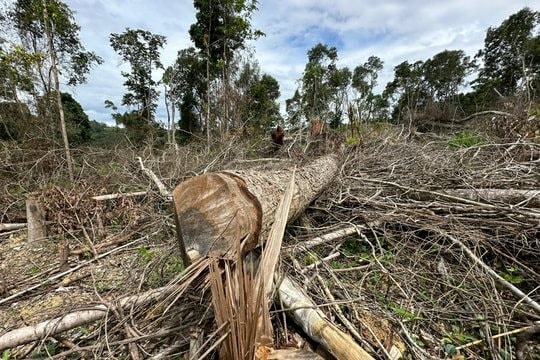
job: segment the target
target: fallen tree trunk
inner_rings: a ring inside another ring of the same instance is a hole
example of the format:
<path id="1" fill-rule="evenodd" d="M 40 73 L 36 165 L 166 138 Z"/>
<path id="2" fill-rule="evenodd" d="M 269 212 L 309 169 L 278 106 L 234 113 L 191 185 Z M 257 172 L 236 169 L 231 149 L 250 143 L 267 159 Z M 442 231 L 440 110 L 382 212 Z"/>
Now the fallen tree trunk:
<path id="1" fill-rule="evenodd" d="M 243 249 L 244 253 L 252 250 L 267 238 L 277 208 L 291 175 L 291 170 L 287 169 L 257 171 L 253 170 L 241 171 L 229 171 L 205 174 L 191 178 L 177 186 L 173 192 L 173 201 L 178 238 L 185 262 L 189 264 L 192 259 L 202 256 L 223 257 L 232 260 L 237 258 L 238 241 L 246 239 Z M 289 222 L 302 213 L 305 209 L 329 184 L 336 177 L 339 167 L 339 160 L 334 156 L 330 155 L 318 159 L 307 165 L 299 168 L 296 173 L 295 188 L 288 218 Z"/>
<path id="2" fill-rule="evenodd" d="M 238 250 L 246 252 L 252 249 L 267 238 L 276 217 L 277 209 L 284 208 L 280 217 L 281 232 L 274 229 L 282 238 L 285 223 L 294 219 L 328 186 L 337 174 L 339 167 L 338 159 L 333 156 L 326 156 L 296 170 L 296 176 L 288 188 L 293 194 L 279 206 L 291 177 L 290 170 L 246 171 L 236 171 L 206 174 L 189 179 L 178 186 L 173 192 L 173 201 L 180 247 L 188 264 L 200 257 L 235 259 L 241 259 L 243 254 L 238 254 Z M 340 360 L 365 360 L 374 359 L 348 335 L 332 324 L 316 306 L 298 286 L 285 276 L 282 282 L 277 284 L 280 302 L 312 339 L 318 342 Z M 218 270 L 213 269 L 213 284 L 217 289 L 211 293 L 223 295 L 214 307 L 222 315 L 233 310 L 236 297 L 225 294 L 241 290 L 235 289 L 225 289 L 221 283 Z M 254 319 L 246 319 L 244 324 L 253 324 Z M 234 305 L 224 305 L 228 301 Z M 267 256 L 265 248 L 263 258 Z M 259 270 L 257 276 L 263 276 Z M 230 279 L 225 283 L 232 284 Z"/>
<path id="3" fill-rule="evenodd" d="M 515 205 L 517 204 L 532 207 L 540 207 L 540 190 L 503 189 L 451 189 L 443 191 L 444 193 L 450 195 L 475 201 L 481 201 L 498 202 Z"/>

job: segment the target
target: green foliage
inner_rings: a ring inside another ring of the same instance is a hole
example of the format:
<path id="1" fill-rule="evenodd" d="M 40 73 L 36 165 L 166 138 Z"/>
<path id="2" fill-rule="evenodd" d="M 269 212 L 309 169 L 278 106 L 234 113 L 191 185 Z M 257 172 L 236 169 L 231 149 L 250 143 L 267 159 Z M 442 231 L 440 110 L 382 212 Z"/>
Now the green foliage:
<path id="1" fill-rule="evenodd" d="M 320 258 L 316 254 L 312 252 L 308 252 L 303 258 L 303 265 L 310 265 L 316 263 L 319 259 Z"/>
<path id="2" fill-rule="evenodd" d="M 14 102 L 0 102 L 0 140 L 20 140 L 25 134 L 29 134 L 30 130 L 30 124 L 31 114 L 26 104 Z"/>
<path id="3" fill-rule="evenodd" d="M 204 0 L 194 0 L 194 6 L 196 10 L 196 22 L 190 26 L 189 33 L 194 44 L 208 59 L 211 66 L 211 72 L 216 76 L 223 67 L 228 67 L 236 51 L 245 48 L 246 41 L 254 39 L 264 34 L 257 30 L 253 30 L 250 22 L 252 14 L 257 10 L 257 0 L 224 0 L 220 1 Z"/>
<path id="4" fill-rule="evenodd" d="M 520 270 L 515 267 L 512 266 L 505 269 L 507 270 L 500 273 L 501 276 L 506 280 L 511 283 L 515 285 L 517 285 L 523 282 L 524 281 L 523 276 L 522 277 Z"/>
<path id="5" fill-rule="evenodd" d="M 286 100 L 286 104 L 289 121 L 294 126 L 301 123 L 303 118 L 309 121 L 316 118 L 322 118 L 326 120 L 332 128 L 337 128 L 341 124 L 346 106 L 346 99 L 352 76 L 351 71 L 347 68 L 337 68 L 338 53 L 336 47 L 331 47 L 325 44 L 319 43 L 312 48 L 307 52 L 308 60 L 300 81 L 301 85 L 300 89 L 295 92 L 293 98 Z"/>
<path id="6" fill-rule="evenodd" d="M 436 101 L 447 101 L 457 94 L 460 86 L 464 84 L 466 78 L 475 67 L 468 56 L 461 50 L 446 50 L 435 55 L 423 64 L 423 72 L 430 99 Z"/>
<path id="7" fill-rule="evenodd" d="M 204 96 L 206 92 L 205 64 L 203 59 L 195 48 L 191 47 L 179 51 L 174 64 L 166 68 L 162 80 L 167 87 L 166 98 L 173 112 L 168 115 L 174 118 L 174 110 L 179 108 L 180 114 L 180 119 L 179 124 L 182 131 L 178 134 L 181 140 L 190 138 L 193 133 L 202 128 L 202 125 L 199 121 L 202 115 Z"/>
<path id="8" fill-rule="evenodd" d="M 33 67 L 37 65 L 43 61 L 43 54 L 39 53 L 34 53 L 26 51 L 22 46 L 14 44 L 11 48 L 5 50 L 0 43 L 0 97 L 7 101 L 18 101 L 18 92 L 30 94 L 34 94 L 36 77 L 33 71 Z"/>
<path id="9" fill-rule="evenodd" d="M 443 339 L 445 346 L 445 351 L 450 355 L 455 349 L 455 345 L 465 344 L 466 343 L 477 340 L 476 337 L 466 333 L 460 326 L 456 324 L 451 324 L 451 332 L 445 332 Z"/>
<path id="10" fill-rule="evenodd" d="M 351 136 L 347 136 L 346 140 L 346 144 L 350 146 L 354 146 L 359 144 L 360 142 L 360 137 L 358 136 L 353 135 Z"/>
<path id="11" fill-rule="evenodd" d="M 100 64 L 104 61 L 93 52 L 86 51 L 79 38 L 80 27 L 76 24 L 73 13 L 66 3 L 56 0 L 17 0 L 11 10 L 7 12 L 8 16 L 22 40 L 23 44 L 35 44 L 27 50 L 36 56 L 40 54 L 36 49 L 47 48 L 46 30 L 51 28 L 54 49 L 56 56 L 60 61 L 60 66 L 63 70 L 63 74 L 67 79 L 68 85 L 76 85 L 86 82 L 86 77 L 92 67 L 96 64 Z M 44 18 L 44 4 L 46 7 L 50 24 L 46 24 Z"/>
<path id="12" fill-rule="evenodd" d="M 122 105 L 129 106 L 135 106 L 140 115 L 149 122 L 153 120 L 155 111 L 157 107 L 157 100 L 160 94 L 156 89 L 157 83 L 152 77 L 152 69 L 162 69 L 163 66 L 160 61 L 160 50 L 166 42 L 166 38 L 162 35 L 152 34 L 151 32 L 138 29 L 135 30 L 127 28 L 125 32 L 119 34 L 113 33 L 110 37 L 110 43 L 113 49 L 121 56 L 123 61 L 127 62 L 130 66 L 130 72 L 122 72 L 122 76 L 126 79 L 124 85 L 127 90 L 122 99 Z"/>
<path id="13" fill-rule="evenodd" d="M 540 23 L 540 12 L 524 8 L 503 21 L 499 27 L 488 29 L 484 42 L 484 48 L 478 52 L 477 57 L 482 60 L 483 66 L 480 70 L 478 78 L 474 82 L 474 87 L 479 96 L 487 101 L 493 101 L 497 95 L 496 90 L 504 96 L 514 95 L 519 88 L 524 86 L 523 80 L 527 77 L 535 80 L 533 85 L 538 85 L 538 79 L 540 75 L 540 39 L 537 28 Z"/>
<path id="14" fill-rule="evenodd" d="M 409 321 L 421 319 L 422 318 L 417 317 L 415 314 L 404 308 L 394 304 L 390 306 L 390 307 L 393 312 L 404 320 Z"/>
<path id="15" fill-rule="evenodd" d="M 58 350 L 58 343 L 57 343 L 50 341 L 46 341 L 44 346 L 41 350 L 32 352 L 31 358 L 36 359 L 41 359 L 50 357 L 56 355 L 56 354 Z"/>
<path id="16" fill-rule="evenodd" d="M 367 61 L 362 65 L 358 65 L 354 70 L 352 78 L 352 87 L 356 90 L 357 96 L 350 105 L 348 111 L 349 120 L 353 123 L 360 121 L 369 121 L 374 118 L 379 119 L 384 118 L 387 114 L 383 111 L 387 106 L 386 99 L 381 95 L 376 95 L 372 92 L 377 85 L 377 80 L 379 72 L 383 69 L 383 63 L 381 59 L 375 56 L 370 56 Z"/>
<path id="17" fill-rule="evenodd" d="M 141 256 L 145 262 L 149 262 L 155 257 L 155 253 L 147 248 L 143 246 L 142 246 L 138 248 L 138 252 Z"/>
<path id="18" fill-rule="evenodd" d="M 448 141 L 449 146 L 452 148 L 467 148 L 475 146 L 480 145 L 486 141 L 480 136 L 467 131 L 463 131 L 456 134 L 453 138 Z"/>
<path id="19" fill-rule="evenodd" d="M 72 144 L 81 144 L 88 143 L 91 138 L 91 128 L 89 119 L 82 107 L 69 93 L 61 93 L 62 104 L 63 106 L 69 141 Z"/>
<path id="20" fill-rule="evenodd" d="M 11 358 L 10 355 L 10 350 L 4 350 L 2 354 L 2 360 L 9 360 Z"/>
<path id="21" fill-rule="evenodd" d="M 126 130 L 122 128 L 115 126 L 109 126 L 103 123 L 92 120 L 89 122 L 90 126 L 90 132 L 91 136 L 90 140 L 90 144 L 97 147 L 110 149 L 114 148 L 120 144 L 124 142 L 126 134 Z"/>

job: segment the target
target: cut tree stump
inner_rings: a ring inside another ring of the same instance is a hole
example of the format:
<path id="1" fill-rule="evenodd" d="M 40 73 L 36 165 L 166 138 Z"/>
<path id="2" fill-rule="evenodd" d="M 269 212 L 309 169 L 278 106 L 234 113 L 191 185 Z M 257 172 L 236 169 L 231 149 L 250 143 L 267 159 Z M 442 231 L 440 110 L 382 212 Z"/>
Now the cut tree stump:
<path id="1" fill-rule="evenodd" d="M 28 243 L 32 243 L 36 241 L 42 240 L 46 238 L 45 210 L 43 206 L 39 202 L 37 194 L 29 194 L 26 201 L 27 226 L 28 230 Z"/>

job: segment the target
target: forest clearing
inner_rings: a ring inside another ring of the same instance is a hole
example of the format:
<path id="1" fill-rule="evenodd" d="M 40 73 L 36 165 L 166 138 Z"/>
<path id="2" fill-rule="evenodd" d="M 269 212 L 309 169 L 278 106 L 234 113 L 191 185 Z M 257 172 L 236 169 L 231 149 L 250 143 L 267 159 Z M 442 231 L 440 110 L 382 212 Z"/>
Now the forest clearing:
<path id="1" fill-rule="evenodd" d="M 264 35 L 251 24 L 259 2 L 234 0 L 194 0 L 195 20 L 188 32 L 193 46 L 179 50 L 173 64 L 163 64 L 160 56 L 168 38 L 139 28 L 110 34 L 109 44 L 121 61 L 125 92 L 118 105 L 108 98 L 102 101 L 116 127 L 91 119 L 69 90 L 82 85 L 106 60 L 83 46 L 71 6 L 58 0 L 14 0 L 1 9 L 0 66 L 0 351 L 3 359 L 336 359 L 340 360 L 399 359 L 540 359 L 540 12 L 525 7 L 486 31 L 484 46 L 473 58 L 463 50 L 444 50 L 427 59 L 396 64 L 392 78 L 382 90 L 377 84 L 385 63 L 374 54 L 352 69 L 339 63 L 337 46 L 320 42 L 307 49 L 307 62 L 284 111 L 280 111 L 280 83 L 257 63 L 250 44 Z M 165 104 L 166 117 L 160 117 L 160 102 Z"/>

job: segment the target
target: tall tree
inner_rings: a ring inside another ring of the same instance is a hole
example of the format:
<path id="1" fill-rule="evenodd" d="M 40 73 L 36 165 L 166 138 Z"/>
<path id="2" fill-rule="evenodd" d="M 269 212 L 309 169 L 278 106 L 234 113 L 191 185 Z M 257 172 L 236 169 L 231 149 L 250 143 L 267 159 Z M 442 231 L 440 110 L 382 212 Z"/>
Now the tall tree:
<path id="1" fill-rule="evenodd" d="M 394 79 L 385 86 L 384 96 L 394 101 L 395 105 L 393 113 L 393 117 L 398 121 L 406 120 L 410 125 L 416 113 L 427 103 L 428 99 L 426 87 L 423 74 L 423 67 L 424 63 L 420 61 L 410 64 L 407 60 L 394 67 Z"/>
<path id="2" fill-rule="evenodd" d="M 376 96 L 373 91 L 377 84 L 378 73 L 383 69 L 383 63 L 381 59 L 375 56 L 370 56 L 365 63 L 356 67 L 352 77 L 352 87 L 356 90 L 357 95 L 353 102 L 354 106 L 350 109 L 355 113 L 352 116 L 361 121 L 370 121 L 375 110 L 375 105 L 380 104 L 380 100 Z"/>
<path id="3" fill-rule="evenodd" d="M 436 101 L 443 102 L 448 101 L 457 94 L 459 89 L 465 82 L 466 78 L 474 68 L 474 64 L 470 59 L 462 50 L 445 50 L 435 55 L 424 62 L 423 69 L 424 76 L 429 96 Z"/>
<path id="4" fill-rule="evenodd" d="M 263 35 L 260 31 L 253 29 L 251 25 L 251 16 L 257 9 L 258 2 L 254 0 L 194 0 L 194 6 L 196 10 L 196 22 L 191 25 L 190 32 L 191 39 L 204 56 L 207 63 L 207 107 L 211 104 L 209 100 L 210 83 L 217 77 L 221 77 L 222 87 L 222 101 L 223 107 L 221 117 L 222 128 L 226 131 L 229 125 L 230 91 L 230 82 L 235 54 L 240 50 L 244 49 L 247 41 Z M 210 122 L 210 111 L 208 107 L 206 121 Z M 211 124 L 206 124 L 208 132 Z"/>
<path id="5" fill-rule="evenodd" d="M 540 43 L 538 27 L 540 23 L 540 12 L 524 8 L 503 21 L 499 27 L 489 28 L 484 41 L 484 48 L 478 52 L 477 57 L 481 59 L 483 64 L 478 77 L 473 86 L 480 96 L 488 100 L 493 99 L 498 93 L 504 96 L 513 95 L 520 88 L 530 90 L 530 86 L 537 83 L 540 73 Z"/>
<path id="6" fill-rule="evenodd" d="M 341 122 L 344 113 L 344 109 L 351 80 L 351 71 L 347 68 L 338 68 L 337 65 L 338 56 L 337 49 L 321 43 L 319 43 L 307 51 L 308 59 L 300 83 L 301 106 L 298 106 L 298 99 L 293 97 L 287 101 L 287 112 L 296 111 L 292 108 L 302 109 L 302 115 L 308 121 L 321 117 L 333 127 L 337 127 Z M 301 119 L 295 118 L 295 122 Z"/>
<path id="7" fill-rule="evenodd" d="M 101 63 L 102 59 L 92 52 L 86 51 L 79 38 L 79 32 L 80 28 L 75 22 L 73 13 L 65 3 L 57 0 L 17 0 L 13 8 L 8 15 L 15 27 L 23 43 L 34 53 L 47 52 L 49 59 L 49 69 L 44 69 L 45 63 L 40 67 L 40 74 L 46 95 L 54 95 L 60 119 L 60 124 L 66 155 L 69 177 L 73 180 L 72 163 L 61 97 L 59 74 L 61 70 L 69 85 L 76 85 L 85 82 L 88 73 L 93 65 Z M 48 72 L 52 73 L 53 85 L 48 79 Z"/>
<path id="8" fill-rule="evenodd" d="M 162 69 L 163 66 L 160 60 L 160 51 L 166 42 L 166 38 L 161 35 L 153 34 L 148 31 L 127 28 L 125 32 L 119 34 L 113 33 L 110 37 L 110 43 L 112 47 L 121 57 L 123 61 L 127 62 L 130 66 L 130 72 L 122 72 L 122 75 L 125 79 L 124 85 L 127 90 L 122 99 L 122 105 L 135 107 L 140 116 L 144 118 L 149 124 L 153 121 L 159 95 L 159 91 L 156 89 L 157 83 L 152 77 L 152 73 L 154 69 Z"/>
<path id="9" fill-rule="evenodd" d="M 203 59 L 195 48 L 192 47 L 178 51 L 176 61 L 170 66 L 166 68 L 162 80 L 166 87 L 166 99 L 169 105 L 169 115 L 171 123 L 175 122 L 175 113 L 176 109 L 180 109 L 180 128 L 182 131 L 181 138 L 188 138 L 197 130 L 201 128 L 200 118 L 202 117 L 204 97 L 206 92 L 205 69 L 205 64 Z M 176 138 L 174 129 L 177 128 L 172 124 L 171 141 Z"/>

